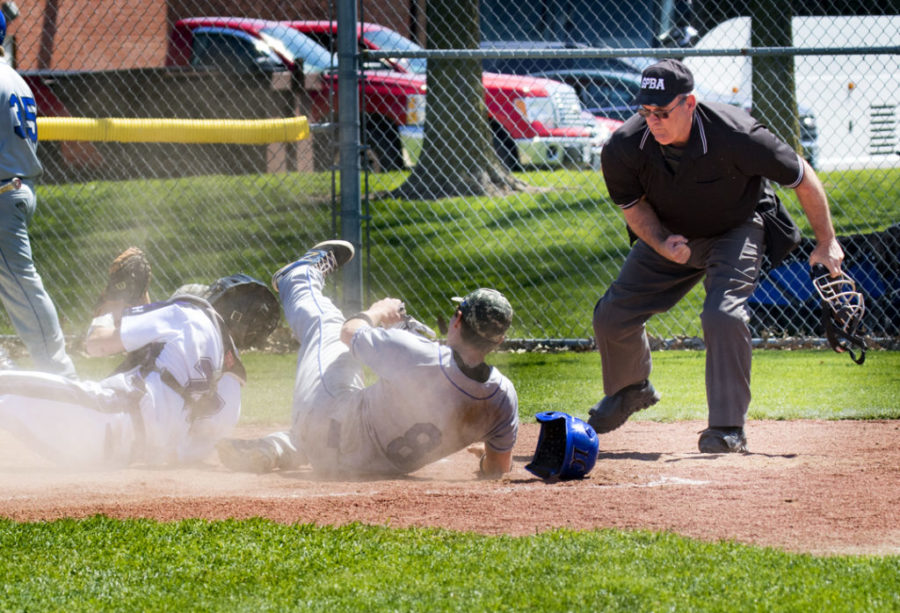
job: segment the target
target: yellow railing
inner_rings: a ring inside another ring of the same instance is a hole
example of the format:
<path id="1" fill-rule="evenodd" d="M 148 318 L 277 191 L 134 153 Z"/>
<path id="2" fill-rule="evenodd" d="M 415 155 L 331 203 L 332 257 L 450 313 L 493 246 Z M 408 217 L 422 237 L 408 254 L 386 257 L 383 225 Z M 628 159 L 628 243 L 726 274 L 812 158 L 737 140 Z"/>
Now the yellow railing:
<path id="1" fill-rule="evenodd" d="M 46 141 L 96 141 L 119 142 L 193 143 L 228 143 L 254 145 L 281 142 L 293 142 L 308 138 L 310 134 L 308 121 L 305 116 L 285 118 L 241 120 L 231 119 L 122 118 L 41 117 L 37 119 L 39 139 Z"/>

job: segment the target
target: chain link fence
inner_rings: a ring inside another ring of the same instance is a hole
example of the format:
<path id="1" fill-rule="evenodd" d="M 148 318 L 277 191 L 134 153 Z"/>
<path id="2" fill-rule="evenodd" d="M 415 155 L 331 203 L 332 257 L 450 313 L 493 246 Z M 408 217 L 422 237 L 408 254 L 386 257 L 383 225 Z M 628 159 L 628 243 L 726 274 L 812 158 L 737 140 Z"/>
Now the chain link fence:
<path id="1" fill-rule="evenodd" d="M 359 155 L 341 155 L 338 97 L 342 53 L 337 4 L 286 2 L 264 8 L 246 1 L 20 3 L 4 46 L 37 95 L 39 116 L 249 118 L 309 116 L 313 137 L 299 142 L 258 145 L 41 141 L 45 171 L 31 233 L 37 265 L 71 335 L 84 328 L 110 258 L 132 243 L 142 246 L 154 260 L 154 297 L 162 298 L 184 282 L 208 281 L 236 271 L 263 278 L 318 240 L 347 234 L 347 221 L 359 220 L 360 276 L 340 276 L 330 290 L 346 299 L 346 309 L 385 295 L 402 297 L 416 317 L 438 329 L 452 308 L 449 298 L 479 286 L 494 286 L 509 296 L 517 312 L 512 337 L 579 346 L 590 345 L 592 306 L 615 277 L 629 247 L 622 215 L 609 199 L 599 167 L 599 152 L 612 131 L 631 114 L 642 67 L 660 57 L 682 57 L 695 73 L 697 98 L 735 104 L 759 116 L 814 164 L 826 187 L 850 270 L 867 296 L 869 334 L 882 340 L 900 337 L 900 107 L 900 12 L 893 2 L 726 2 L 667 0 L 620 2 L 459 0 L 361 1 L 354 10 L 358 38 L 354 65 L 359 99 Z M 753 300 L 752 328 L 758 337 L 821 335 L 804 261 L 813 235 L 790 189 L 779 193 L 806 236 L 793 259 L 765 276 Z M 673 310 L 650 321 L 648 331 L 659 340 L 698 336 L 702 289 L 696 289 Z M 361 198 L 340 195 L 349 175 L 359 168 Z M 347 291 L 347 283 L 359 284 L 362 292 Z"/>

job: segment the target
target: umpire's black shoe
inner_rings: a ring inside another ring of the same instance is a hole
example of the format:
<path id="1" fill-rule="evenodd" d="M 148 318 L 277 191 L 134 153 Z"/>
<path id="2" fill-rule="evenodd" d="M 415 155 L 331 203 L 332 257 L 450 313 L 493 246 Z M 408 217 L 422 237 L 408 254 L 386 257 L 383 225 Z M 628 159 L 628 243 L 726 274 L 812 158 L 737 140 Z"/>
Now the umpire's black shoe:
<path id="1" fill-rule="evenodd" d="M 588 422 L 597 433 L 605 433 L 616 429 L 623 425 L 632 414 L 640 410 L 648 408 L 660 400 L 660 396 L 648 379 L 626 387 L 610 396 L 606 396 L 590 410 Z"/>
<path id="2" fill-rule="evenodd" d="M 742 427 L 734 427 L 732 428 L 709 428 L 701 432 L 698 444 L 700 452 L 705 453 L 748 453 L 747 446 L 747 440 Z"/>

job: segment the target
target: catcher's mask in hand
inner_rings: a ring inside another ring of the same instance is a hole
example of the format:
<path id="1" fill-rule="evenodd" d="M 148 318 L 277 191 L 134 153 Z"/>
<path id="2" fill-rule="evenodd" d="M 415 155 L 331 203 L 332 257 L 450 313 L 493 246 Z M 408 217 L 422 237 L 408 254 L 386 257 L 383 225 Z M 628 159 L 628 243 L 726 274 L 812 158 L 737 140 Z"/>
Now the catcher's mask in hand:
<path id="1" fill-rule="evenodd" d="M 836 352 L 847 352 L 855 363 L 862 364 L 865 360 L 866 345 L 860 330 L 865 310 L 863 295 L 857 290 L 855 281 L 844 272 L 833 278 L 824 266 L 817 265 L 811 268 L 811 279 L 816 290 L 823 302 L 822 309 L 822 320 L 828 342 Z M 859 352 L 858 358 L 854 349 Z"/>
<path id="2" fill-rule="evenodd" d="M 598 436 L 592 427 L 585 422 L 562 412 L 550 411 L 536 414 L 537 421 L 541 423 L 541 429 L 536 450 L 531 463 L 524 468 L 547 482 L 582 478 L 592 470 L 596 462 L 599 445 Z"/>

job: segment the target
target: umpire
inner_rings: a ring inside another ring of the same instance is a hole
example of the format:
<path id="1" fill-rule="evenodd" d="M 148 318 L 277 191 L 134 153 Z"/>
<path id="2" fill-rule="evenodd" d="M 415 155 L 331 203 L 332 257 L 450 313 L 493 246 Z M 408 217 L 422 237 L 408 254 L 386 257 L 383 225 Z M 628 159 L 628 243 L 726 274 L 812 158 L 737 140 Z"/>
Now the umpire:
<path id="1" fill-rule="evenodd" d="M 823 265 L 834 275 L 840 272 L 843 253 L 835 234 L 824 189 L 810 165 L 791 148 L 741 109 L 724 104 L 698 102 L 693 93 L 693 75 L 680 61 L 667 59 L 644 69 L 636 102 L 641 108 L 617 130 L 601 152 L 602 170 L 612 201 L 621 208 L 632 238 L 636 238 L 617 278 L 596 305 L 593 317 L 594 334 L 601 357 L 605 397 L 590 410 L 589 424 L 600 434 L 618 428 L 635 412 L 657 403 L 660 397 L 649 381 L 652 360 L 644 323 L 653 315 L 670 310 L 703 278 L 706 294 L 701 316 L 706 352 L 708 427 L 699 437 L 699 450 L 705 453 L 746 452 L 745 420 L 750 401 L 751 345 L 746 302 L 756 286 L 767 246 L 762 211 L 778 203 L 769 179 L 794 190 L 817 240 L 808 262 Z"/>

